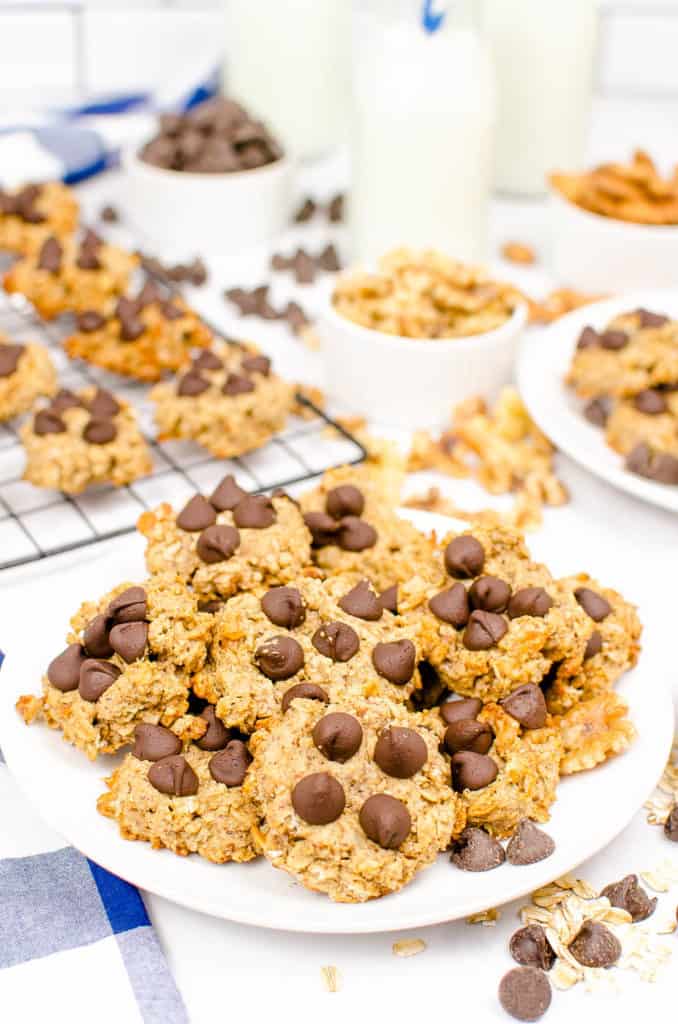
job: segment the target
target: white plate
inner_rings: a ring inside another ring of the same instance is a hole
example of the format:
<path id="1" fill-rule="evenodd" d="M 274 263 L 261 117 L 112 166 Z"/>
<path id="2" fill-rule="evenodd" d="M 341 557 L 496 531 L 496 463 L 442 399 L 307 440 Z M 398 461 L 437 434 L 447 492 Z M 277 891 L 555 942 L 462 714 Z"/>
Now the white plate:
<path id="1" fill-rule="evenodd" d="M 444 854 L 400 893 L 361 905 L 336 905 L 321 895 L 310 893 L 262 860 L 248 865 L 213 865 L 197 856 L 179 858 L 166 851 L 152 851 L 146 843 L 122 841 L 113 822 L 98 815 L 94 806 L 115 758 L 104 758 L 92 765 L 81 753 L 63 743 L 58 733 L 37 724 L 27 729 L 13 708 L 21 693 L 37 692 L 44 667 L 62 646 L 66 620 L 84 595 L 94 596 L 123 579 L 143 579 L 140 539 L 130 537 L 71 556 L 68 568 L 62 559 L 57 573 L 49 562 L 13 575 L 14 585 L 3 587 L 0 609 L 7 654 L 0 681 L 0 746 L 18 783 L 44 819 L 70 842 L 97 863 L 138 886 L 193 909 L 238 922 L 294 931 L 329 933 L 362 933 L 410 928 L 455 919 L 519 897 L 575 867 L 620 832 L 651 791 L 666 762 L 673 734 L 673 714 L 666 676 L 673 661 L 668 630 L 648 630 L 640 666 L 626 676 L 620 687 L 629 704 L 640 736 L 629 752 L 602 768 L 563 781 L 548 830 L 556 841 L 556 853 L 546 861 L 527 867 L 506 866 L 484 874 L 465 874 L 452 867 Z M 454 524 L 449 519 L 420 512 L 407 516 L 423 529 L 445 531 Z M 539 557 L 558 559 L 559 538 L 539 537 Z"/>
<path id="2" fill-rule="evenodd" d="M 678 487 L 660 484 L 628 472 L 623 466 L 623 458 L 606 444 L 603 430 L 592 425 L 582 416 L 584 403 L 565 384 L 564 380 L 581 330 L 588 325 L 601 329 L 617 314 L 641 307 L 678 319 L 678 291 L 656 289 L 628 293 L 622 297 L 589 305 L 566 316 L 546 329 L 527 333 L 521 345 L 517 370 L 518 387 L 530 414 L 540 428 L 557 447 L 594 474 L 621 489 L 644 500 L 673 511 L 678 511 Z"/>

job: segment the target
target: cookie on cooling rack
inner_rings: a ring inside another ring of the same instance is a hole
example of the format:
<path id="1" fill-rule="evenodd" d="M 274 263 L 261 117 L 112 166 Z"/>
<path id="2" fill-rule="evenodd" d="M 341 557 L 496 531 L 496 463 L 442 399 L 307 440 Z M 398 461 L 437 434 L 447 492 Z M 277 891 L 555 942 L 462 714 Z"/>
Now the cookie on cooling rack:
<path id="1" fill-rule="evenodd" d="M 32 343 L 24 344 L 17 344 L 0 334 L 0 421 L 4 421 L 28 410 L 39 396 L 52 396 L 57 389 L 57 379 L 56 372 L 49 354 L 44 346 Z"/>
<path id="2" fill-rule="evenodd" d="M 77 225 L 79 208 L 74 192 L 60 182 L 48 182 L 41 184 L 29 184 L 15 190 L 0 189 L 0 248 L 25 255 L 36 253 L 49 237 L 61 238 L 73 232 Z"/>

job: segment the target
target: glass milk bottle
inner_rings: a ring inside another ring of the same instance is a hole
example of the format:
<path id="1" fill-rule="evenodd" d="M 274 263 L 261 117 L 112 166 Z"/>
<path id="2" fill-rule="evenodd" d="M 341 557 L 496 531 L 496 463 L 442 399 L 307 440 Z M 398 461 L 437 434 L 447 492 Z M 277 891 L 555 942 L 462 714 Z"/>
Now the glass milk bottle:
<path id="1" fill-rule="evenodd" d="M 553 169 L 579 169 L 585 158 L 597 30 L 597 0 L 483 0 L 484 26 L 494 59 L 497 79 L 498 117 L 495 147 L 495 184 L 498 189 L 510 193 L 539 195 L 547 191 L 546 176 Z"/>
<path id="2" fill-rule="evenodd" d="M 349 196 L 349 225 L 353 259 L 373 263 L 388 249 L 399 246 L 437 248 L 456 258 L 473 261 L 486 256 L 488 203 L 491 180 L 494 95 L 491 61 L 475 25 L 475 0 L 439 0 L 434 14 L 432 0 L 354 0 L 352 35 L 352 109 L 350 133 L 352 180 Z"/>
<path id="3" fill-rule="evenodd" d="M 225 91 L 240 101 L 267 124 L 289 152 L 302 157 L 315 156 L 346 140 L 348 105 L 350 30 L 350 0 L 226 0 L 226 36 L 224 80 Z"/>

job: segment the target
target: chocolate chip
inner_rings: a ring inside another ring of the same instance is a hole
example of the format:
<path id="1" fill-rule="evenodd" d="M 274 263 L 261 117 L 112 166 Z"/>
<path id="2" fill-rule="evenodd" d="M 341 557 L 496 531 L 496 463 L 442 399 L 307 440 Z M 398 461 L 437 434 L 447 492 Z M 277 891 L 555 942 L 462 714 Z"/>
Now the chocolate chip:
<path id="1" fill-rule="evenodd" d="M 222 387 L 222 394 L 229 396 L 234 396 L 255 391 L 255 384 L 249 377 L 232 373 L 229 374 Z"/>
<path id="2" fill-rule="evenodd" d="M 58 434 L 66 432 L 66 425 L 61 417 L 47 408 L 36 413 L 33 422 L 33 429 L 36 435 L 43 436 L 54 434 Z"/>
<path id="3" fill-rule="evenodd" d="M 523 818 L 519 822 L 507 845 L 506 852 L 507 858 L 510 863 L 517 866 L 531 865 L 549 857 L 555 851 L 555 842 L 550 836 L 540 829 L 529 818 Z"/>
<path id="4" fill-rule="evenodd" d="M 115 651 L 128 664 L 140 659 L 144 654 L 148 637 L 148 623 L 137 621 L 122 623 L 114 626 L 111 630 L 109 636 L 111 645 Z"/>
<path id="5" fill-rule="evenodd" d="M 638 308 L 635 312 L 639 320 L 639 328 L 655 328 L 660 327 L 669 322 L 669 317 L 661 314 L 657 314 L 642 308 Z"/>
<path id="6" fill-rule="evenodd" d="M 309 318 L 301 306 L 296 301 L 290 301 L 282 314 L 292 332 L 297 335 L 310 323 Z"/>
<path id="7" fill-rule="evenodd" d="M 271 368 L 271 361 L 268 357 L 259 354 L 243 357 L 240 367 L 248 373 L 258 373 L 265 377 L 269 376 Z"/>
<path id="8" fill-rule="evenodd" d="M 317 259 L 317 265 L 323 270 L 330 273 L 338 272 L 341 268 L 341 263 L 335 245 L 329 244 L 319 252 Z"/>
<path id="9" fill-rule="evenodd" d="M 553 605 L 553 600 L 543 587 L 526 587 L 515 592 L 508 603 L 507 612 L 509 618 L 513 619 L 523 616 L 542 617 L 546 616 Z"/>
<path id="10" fill-rule="evenodd" d="M 227 560 L 232 557 L 240 544 L 240 535 L 237 529 L 229 525 L 221 524 L 210 526 L 203 530 L 198 539 L 196 546 L 196 552 L 201 561 L 207 564 L 215 564 Z"/>
<path id="11" fill-rule="evenodd" d="M 109 629 L 107 617 L 103 614 L 98 614 L 89 621 L 84 630 L 83 635 L 83 642 L 88 656 L 95 658 L 109 658 L 114 652 L 109 640 Z"/>
<path id="12" fill-rule="evenodd" d="M 203 600 L 198 602 L 198 611 L 213 614 L 219 612 L 223 606 L 223 602 L 217 599 L 213 599 L 211 600 Z"/>
<path id="13" fill-rule="evenodd" d="M 160 309 L 163 316 L 166 320 L 173 321 L 180 319 L 186 315 L 186 311 L 182 308 L 169 301 L 160 302 Z"/>
<path id="14" fill-rule="evenodd" d="M 292 788 L 291 799 L 294 810 L 306 823 L 313 825 L 324 825 L 332 822 L 339 818 L 345 807 L 345 795 L 342 785 L 332 776 L 324 771 L 305 776 Z"/>
<path id="15" fill-rule="evenodd" d="M 83 333 L 92 333 L 100 329 L 105 325 L 106 321 L 105 317 L 96 311 L 92 310 L 87 310 L 77 316 L 77 326 L 79 331 Z"/>
<path id="16" fill-rule="evenodd" d="M 304 665 L 304 655 L 303 650 L 299 643 L 291 637 L 281 636 L 276 636 L 263 642 L 255 651 L 254 660 L 261 672 L 270 679 L 274 681 L 285 680 L 296 674 Z"/>
<path id="17" fill-rule="evenodd" d="M 339 600 L 338 604 L 341 609 L 351 616 L 368 621 L 378 621 L 383 613 L 383 609 L 377 596 L 367 581 L 364 580 L 360 582 Z"/>
<path id="18" fill-rule="evenodd" d="M 646 892 L 639 884 L 637 875 L 629 874 L 619 881 L 606 886 L 600 893 L 600 897 L 607 897 L 612 906 L 625 910 L 630 914 L 634 923 L 645 920 L 653 914 L 658 901 L 656 897 L 651 899 Z"/>
<path id="19" fill-rule="evenodd" d="M 100 388 L 99 387 L 88 405 L 89 410 L 92 416 L 101 419 L 115 416 L 120 410 L 120 405 L 110 391 Z"/>
<path id="20" fill-rule="evenodd" d="M 639 475 L 660 483 L 672 485 L 678 485 L 678 458 L 667 453 L 663 453 L 652 450 L 649 445 L 641 442 L 633 448 L 626 458 L 625 466 L 628 470 Z"/>
<path id="21" fill-rule="evenodd" d="M 357 752 L 361 745 L 363 736 L 363 730 L 358 720 L 352 715 L 340 712 L 335 712 L 324 716 L 317 721 L 312 732 L 313 741 L 317 749 L 329 760 L 344 763 L 350 759 Z"/>
<path id="22" fill-rule="evenodd" d="M 372 663 L 377 673 L 388 681 L 397 685 L 404 685 L 410 681 L 414 673 L 416 658 L 415 645 L 409 640 L 403 639 L 397 641 L 377 643 L 372 652 Z"/>
<path id="23" fill-rule="evenodd" d="M 245 743 L 238 739 L 231 739 L 226 746 L 212 757 L 209 762 L 209 770 L 214 780 L 231 788 L 238 787 L 242 785 L 252 758 Z"/>
<path id="24" fill-rule="evenodd" d="M 150 767 L 147 777 L 152 786 L 161 793 L 171 796 L 180 797 L 192 796 L 197 793 L 199 785 L 198 777 L 184 756 L 178 754 L 163 758 L 157 761 Z"/>
<path id="25" fill-rule="evenodd" d="M 203 495 L 195 495 L 187 503 L 177 517 L 176 522 L 177 526 L 183 530 L 190 532 L 199 532 L 216 523 L 217 515 L 214 507 Z"/>
<path id="26" fill-rule="evenodd" d="M 342 622 L 335 621 L 322 624 L 312 636 L 312 643 L 318 652 L 336 662 L 348 662 L 357 652 L 361 643 L 357 634 L 349 625 Z"/>
<path id="27" fill-rule="evenodd" d="M 476 718 L 482 708 L 482 701 L 478 698 L 464 698 L 445 702 L 440 706 L 440 713 L 442 718 L 448 725 L 461 720 L 472 719 Z"/>
<path id="28" fill-rule="evenodd" d="M 262 609 L 269 620 L 276 625 L 289 629 L 299 627 L 306 619 L 306 608 L 302 596 L 298 589 L 286 586 L 274 587 L 266 593 L 261 600 Z"/>
<path id="29" fill-rule="evenodd" d="M 63 249 L 59 241 L 54 237 L 49 237 L 43 244 L 39 252 L 37 268 L 53 274 L 58 274 L 61 268 L 63 253 Z"/>
<path id="30" fill-rule="evenodd" d="M 577 349 L 584 349 L 598 346 L 600 338 L 597 332 L 590 326 L 586 326 L 580 334 L 577 343 Z"/>
<path id="31" fill-rule="evenodd" d="M 202 350 L 198 356 L 193 359 L 192 363 L 193 369 L 197 371 L 206 370 L 220 370 L 223 366 L 223 362 L 216 353 L 210 350 Z"/>
<path id="32" fill-rule="evenodd" d="M 410 697 L 411 702 L 418 711 L 432 708 L 441 703 L 449 693 L 447 686 L 440 677 L 436 669 L 428 661 L 421 661 L 418 666 L 421 683 L 420 687 L 414 689 Z"/>
<path id="33" fill-rule="evenodd" d="M 105 444 L 109 443 L 115 439 L 117 435 L 117 429 L 114 423 L 110 419 L 104 418 L 91 418 L 82 431 L 82 436 L 84 440 L 91 444 Z"/>
<path id="34" fill-rule="evenodd" d="M 84 403 L 80 399 L 75 393 L 67 389 L 60 389 L 52 400 L 49 407 L 50 411 L 58 414 L 69 408 L 74 408 L 83 407 Z"/>
<path id="35" fill-rule="evenodd" d="M 482 570 L 485 558 L 485 552 L 479 541 L 471 535 L 462 535 L 453 539 L 446 547 L 444 555 L 445 567 L 449 575 L 461 579 L 478 576 Z"/>
<path id="36" fill-rule="evenodd" d="M 451 844 L 451 862 L 462 870 L 473 872 L 481 872 L 494 869 L 505 862 L 505 852 L 500 843 L 483 829 L 476 827 L 467 827 L 462 832 Z"/>
<path id="37" fill-rule="evenodd" d="M 346 516 L 361 516 L 365 506 L 365 500 L 363 494 L 356 486 L 348 484 L 335 487 L 328 492 L 326 498 L 326 512 L 335 519 L 340 519 Z"/>
<path id="38" fill-rule="evenodd" d="M 260 529 L 268 528 L 276 522 L 277 517 L 272 500 L 264 495 L 248 495 L 238 503 L 233 510 L 233 516 L 235 525 L 241 528 Z"/>
<path id="39" fill-rule="evenodd" d="M 501 980 L 498 993 L 501 1005 L 508 1014 L 521 1021 L 535 1021 L 542 1017 L 550 1006 L 552 997 L 551 987 L 546 974 L 534 967 L 526 966 L 512 969 Z"/>
<path id="40" fill-rule="evenodd" d="M 470 603 L 473 608 L 489 612 L 501 612 L 505 610 L 511 595 L 511 588 L 505 581 L 493 576 L 480 576 L 471 586 L 468 593 Z"/>
<path id="41" fill-rule="evenodd" d="M 378 535 L 374 527 L 363 520 L 354 516 L 344 516 L 340 522 L 340 529 L 338 535 L 338 546 L 343 550 L 357 552 L 373 547 L 377 543 Z"/>
<path id="42" fill-rule="evenodd" d="M 586 661 L 598 654 L 602 649 L 602 637 L 599 631 L 594 630 L 588 640 L 585 650 L 583 660 Z"/>
<path id="43" fill-rule="evenodd" d="M 498 772 L 497 766 L 492 757 L 469 750 L 463 750 L 454 754 L 451 759 L 451 781 L 452 787 L 457 793 L 467 789 L 474 790 L 482 789 L 494 782 Z"/>
<path id="44" fill-rule="evenodd" d="M 501 615 L 485 611 L 477 610 L 472 612 L 463 635 L 463 642 L 466 649 L 474 651 L 487 650 L 497 645 L 509 628 Z"/>
<path id="45" fill-rule="evenodd" d="M 591 589 L 584 587 L 579 587 L 574 592 L 575 598 L 579 604 L 588 615 L 592 619 L 597 622 L 603 621 L 612 611 L 612 607 L 606 599 Z"/>
<path id="46" fill-rule="evenodd" d="M 614 966 L 620 958 L 622 950 L 620 942 L 612 932 L 604 925 L 598 922 L 586 920 L 577 934 L 568 946 L 570 952 L 578 962 L 584 966 L 596 968 L 608 968 Z"/>
<path id="47" fill-rule="evenodd" d="M 78 688 L 81 668 L 85 660 L 85 654 L 82 647 L 77 642 L 68 646 L 56 657 L 50 663 L 47 669 L 47 677 L 50 683 L 62 692 L 69 692 Z"/>
<path id="48" fill-rule="evenodd" d="M 86 659 L 81 666 L 78 691 L 81 697 L 88 702 L 96 702 L 99 698 L 115 681 L 121 674 L 121 670 L 114 664 L 105 660 L 91 659 Z"/>
<path id="49" fill-rule="evenodd" d="M 486 723 L 478 721 L 472 718 L 463 718 L 448 725 L 443 740 L 443 745 L 448 754 L 452 755 L 463 750 L 469 750 L 479 754 L 487 754 L 494 739 L 494 733 L 491 727 Z"/>
<path id="50" fill-rule="evenodd" d="M 398 585 L 395 584 L 382 591 L 378 598 L 380 604 L 383 609 L 393 614 L 398 614 L 398 608 L 397 604 L 398 600 Z"/>
<path id="51" fill-rule="evenodd" d="M 664 834 L 666 838 L 673 842 L 678 842 L 678 804 L 674 803 L 664 824 Z"/>
<path id="52" fill-rule="evenodd" d="M 544 726 L 547 716 L 547 708 L 543 693 L 539 686 L 532 684 L 525 684 L 511 692 L 508 696 L 499 702 L 504 711 L 516 720 L 524 729 L 538 729 Z"/>
<path id="53" fill-rule="evenodd" d="M 101 245 L 101 241 L 90 233 L 82 240 L 76 260 L 78 268 L 89 271 L 101 270 L 102 266 L 98 256 L 98 252 Z"/>
<path id="54" fill-rule="evenodd" d="M 118 223 L 120 219 L 119 211 L 111 204 L 106 204 L 100 211 L 99 216 L 102 221 L 106 223 Z"/>
<path id="55" fill-rule="evenodd" d="M 147 597 L 146 592 L 142 587 L 134 586 L 123 591 L 109 603 L 106 614 L 113 624 L 126 622 L 141 621 L 145 619 L 147 612 Z"/>
<path id="56" fill-rule="evenodd" d="M 209 500 L 212 505 L 219 511 L 232 510 L 247 496 L 247 492 L 242 489 L 237 483 L 233 475 L 229 474 L 222 479 L 213 492 Z"/>
<path id="57" fill-rule="evenodd" d="M 120 340 L 125 341 L 134 341 L 144 332 L 145 328 L 143 322 L 139 318 L 139 307 L 136 301 L 127 297 L 123 296 L 118 300 L 116 307 L 116 315 L 120 324 Z"/>
<path id="58" fill-rule="evenodd" d="M 587 403 L 583 411 L 584 417 L 595 426 L 601 427 L 605 426 L 613 409 L 614 401 L 609 395 L 599 395 Z"/>
<path id="59" fill-rule="evenodd" d="M 555 963 L 556 956 L 547 938 L 543 926 L 536 924 L 532 924 L 517 930 L 512 936 L 509 943 L 509 951 L 514 960 L 521 965 L 538 968 L 547 971 L 551 969 Z"/>
<path id="60" fill-rule="evenodd" d="M 299 683 L 289 688 L 283 696 L 281 705 L 283 714 L 287 711 L 291 704 L 296 699 L 318 700 L 324 703 L 329 703 L 329 697 L 326 691 L 316 684 L 310 683 Z"/>
<path id="61" fill-rule="evenodd" d="M 407 807 L 403 802 L 389 795 L 383 794 L 377 794 L 368 798 L 362 805 L 359 815 L 359 822 L 363 831 L 368 838 L 384 849 L 398 849 L 409 835 L 412 825 L 411 817 Z"/>
<path id="62" fill-rule="evenodd" d="M 304 514 L 304 521 L 311 534 L 313 546 L 317 548 L 337 543 L 339 531 L 341 528 L 341 523 L 325 513 L 316 511 L 312 511 Z"/>
<path id="63" fill-rule="evenodd" d="M 374 749 L 373 758 L 377 765 L 389 776 L 401 779 L 411 778 L 420 770 L 427 761 L 428 755 L 426 744 L 421 736 L 414 730 L 402 727 L 392 726 L 382 730 Z"/>
<path id="64" fill-rule="evenodd" d="M 0 378 L 5 378 L 15 373 L 17 369 L 20 358 L 25 350 L 25 346 L 18 344 L 0 344 Z"/>
<path id="65" fill-rule="evenodd" d="M 209 381 L 196 371 L 191 370 L 179 379 L 177 390 L 178 397 L 195 397 L 203 393 L 209 389 L 210 385 Z"/>
<path id="66" fill-rule="evenodd" d="M 619 330 L 607 330 L 599 335 L 599 344 L 606 349 L 615 351 L 623 349 L 628 343 L 629 337 L 626 332 Z"/>
<path id="67" fill-rule="evenodd" d="M 432 613 L 440 620 L 450 624 L 457 628 L 462 628 L 468 621 L 470 614 L 469 600 L 467 591 L 463 584 L 458 582 L 451 587 L 436 594 L 428 601 L 428 606 Z"/>
<path id="68" fill-rule="evenodd" d="M 306 198 L 297 210 L 293 218 L 294 222 L 299 223 L 304 223 L 311 219 L 316 214 L 317 206 L 313 199 L 309 198 Z"/>
<path id="69" fill-rule="evenodd" d="M 182 742 L 171 730 L 162 726 L 148 723 L 139 723 L 134 730 L 134 746 L 132 752 L 133 756 L 140 760 L 157 761 L 180 753 L 182 749 Z"/>
<path id="70" fill-rule="evenodd" d="M 344 217 L 344 196 L 342 193 L 338 193 L 327 203 L 327 212 L 328 218 L 331 223 L 340 223 Z"/>
<path id="71" fill-rule="evenodd" d="M 634 399 L 634 406 L 636 410 L 646 415 L 658 415 L 666 412 L 668 408 L 667 401 L 662 393 L 653 389 L 647 389 L 638 393 Z"/>

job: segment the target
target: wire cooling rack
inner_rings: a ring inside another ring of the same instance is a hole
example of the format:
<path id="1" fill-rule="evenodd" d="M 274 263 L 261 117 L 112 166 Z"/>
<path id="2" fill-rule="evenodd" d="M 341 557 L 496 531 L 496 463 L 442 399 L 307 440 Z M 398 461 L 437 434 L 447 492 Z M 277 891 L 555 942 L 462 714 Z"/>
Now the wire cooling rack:
<path id="1" fill-rule="evenodd" d="M 151 474 L 124 487 L 101 485 L 90 488 L 84 494 L 71 497 L 57 491 L 38 488 L 23 480 L 24 453 L 17 434 L 21 418 L 0 425 L 0 570 L 132 532 L 140 513 L 165 500 L 179 506 L 195 492 L 209 492 L 224 475 L 231 472 L 242 487 L 252 492 L 271 491 L 311 479 L 338 465 L 359 463 L 367 454 L 359 441 L 306 398 L 298 397 L 316 415 L 310 421 L 291 416 L 286 428 L 258 450 L 232 460 L 218 460 L 191 441 L 157 441 L 147 385 L 126 380 L 80 362 L 70 362 L 60 343 L 69 332 L 68 323 L 42 322 L 28 302 L 19 296 L 5 296 L 0 290 L 0 332 L 16 342 L 39 341 L 47 346 L 58 373 L 61 388 L 76 389 L 92 383 L 113 391 L 136 407 L 142 432 L 151 448 L 153 467 Z"/>

